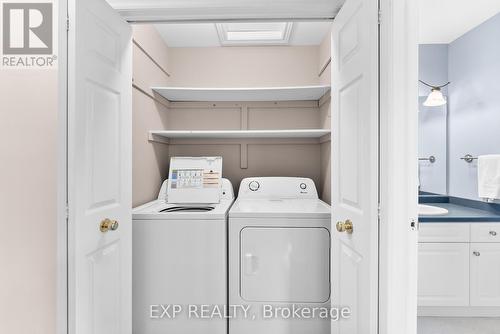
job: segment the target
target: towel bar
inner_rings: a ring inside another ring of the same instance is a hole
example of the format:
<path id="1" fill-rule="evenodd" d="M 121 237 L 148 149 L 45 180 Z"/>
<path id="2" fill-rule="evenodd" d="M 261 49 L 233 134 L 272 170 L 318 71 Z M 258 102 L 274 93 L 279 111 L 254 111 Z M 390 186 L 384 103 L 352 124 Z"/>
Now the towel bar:
<path id="1" fill-rule="evenodd" d="M 432 155 L 427 158 L 420 158 L 417 160 L 422 161 L 429 161 L 431 163 L 435 163 L 436 159 L 436 157 Z"/>
<path id="2" fill-rule="evenodd" d="M 473 155 L 468 154 L 464 155 L 466 156 L 459 158 L 467 162 L 468 163 L 472 163 L 473 161 L 479 159 L 476 157 L 471 156 Z"/>

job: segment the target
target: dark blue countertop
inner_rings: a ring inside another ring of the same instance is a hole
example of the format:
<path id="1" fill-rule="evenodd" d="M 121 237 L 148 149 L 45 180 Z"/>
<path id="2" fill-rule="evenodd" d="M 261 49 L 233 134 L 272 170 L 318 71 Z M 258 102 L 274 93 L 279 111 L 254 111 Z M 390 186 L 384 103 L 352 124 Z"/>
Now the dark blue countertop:
<path id="1" fill-rule="evenodd" d="M 420 203 L 444 208 L 448 210 L 448 214 L 439 216 L 419 216 L 419 222 L 424 223 L 460 222 L 496 222 L 500 223 L 500 205 L 452 197 L 443 196 L 432 198 L 424 196 L 419 198 Z"/>

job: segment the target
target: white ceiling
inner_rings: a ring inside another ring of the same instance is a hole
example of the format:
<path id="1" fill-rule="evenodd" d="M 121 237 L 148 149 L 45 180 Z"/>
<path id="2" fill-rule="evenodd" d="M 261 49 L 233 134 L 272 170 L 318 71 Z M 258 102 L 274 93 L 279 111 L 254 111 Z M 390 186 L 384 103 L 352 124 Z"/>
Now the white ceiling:
<path id="1" fill-rule="evenodd" d="M 333 18 L 345 0 L 228 0 L 107 0 L 111 5 L 120 12 L 123 17 L 129 21 L 206 21 L 240 19 L 318 19 Z"/>
<path id="2" fill-rule="evenodd" d="M 216 47 L 221 46 L 216 28 L 214 23 L 209 23 L 189 24 L 156 24 L 155 26 L 169 47 Z M 293 25 L 289 45 L 319 45 L 329 31 L 331 26 L 331 22 L 295 22 Z"/>
<path id="3" fill-rule="evenodd" d="M 438 44 L 436 43 L 448 44 L 485 21 L 500 12 L 500 0 L 419 0 L 420 11 L 419 16 L 420 36 L 418 41 L 422 44 Z"/>

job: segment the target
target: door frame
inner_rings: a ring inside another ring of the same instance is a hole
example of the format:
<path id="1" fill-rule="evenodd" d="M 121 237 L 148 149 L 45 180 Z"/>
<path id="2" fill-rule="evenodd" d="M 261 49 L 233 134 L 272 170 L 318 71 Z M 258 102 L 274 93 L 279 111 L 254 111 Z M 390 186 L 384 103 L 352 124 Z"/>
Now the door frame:
<path id="1" fill-rule="evenodd" d="M 380 135 L 379 156 L 380 160 L 379 191 L 380 202 L 379 239 L 379 333 L 390 334 L 416 334 L 417 298 L 417 233 L 418 225 L 417 204 L 418 200 L 417 185 L 417 120 L 418 98 L 417 86 L 418 74 L 418 3 L 413 0 L 378 0 L 380 9 L 379 42 L 379 117 Z M 57 304 L 56 325 L 58 334 L 68 334 L 68 288 L 67 181 L 67 117 L 67 52 L 68 48 L 67 35 L 68 0 L 61 0 L 59 4 L 59 25 L 58 31 L 59 45 L 58 62 L 59 78 L 58 110 L 57 245 Z"/>
<path id="2" fill-rule="evenodd" d="M 56 334 L 68 334 L 68 248 L 68 205 L 68 123 L 68 84 L 67 80 L 68 66 L 68 0 L 62 0 L 58 2 L 58 29 L 57 33 L 58 43 L 58 135 L 57 188 L 57 250 L 56 254 L 57 258 L 56 297 Z"/>
<path id="3" fill-rule="evenodd" d="M 417 290 L 418 188 L 417 184 L 418 176 L 418 84 L 418 1 L 410 0 L 379 0 L 380 7 L 379 44 L 380 73 L 379 77 L 380 105 L 379 109 L 380 139 L 379 153 L 380 157 L 379 194 L 380 200 L 379 229 L 379 333 L 397 333 L 415 334 L 417 325 Z"/>

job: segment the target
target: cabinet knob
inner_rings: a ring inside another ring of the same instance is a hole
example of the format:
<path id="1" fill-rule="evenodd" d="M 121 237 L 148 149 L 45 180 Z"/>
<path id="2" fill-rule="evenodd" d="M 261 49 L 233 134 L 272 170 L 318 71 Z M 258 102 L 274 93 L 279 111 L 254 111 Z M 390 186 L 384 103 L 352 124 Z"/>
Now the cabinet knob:
<path id="1" fill-rule="evenodd" d="M 480 252 L 476 251 L 475 252 L 474 250 L 473 255 L 478 256 L 480 256 Z"/>
<path id="2" fill-rule="evenodd" d="M 496 236 L 497 234 L 497 232 L 495 231 L 489 231 L 489 234 L 492 236 Z"/>

